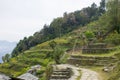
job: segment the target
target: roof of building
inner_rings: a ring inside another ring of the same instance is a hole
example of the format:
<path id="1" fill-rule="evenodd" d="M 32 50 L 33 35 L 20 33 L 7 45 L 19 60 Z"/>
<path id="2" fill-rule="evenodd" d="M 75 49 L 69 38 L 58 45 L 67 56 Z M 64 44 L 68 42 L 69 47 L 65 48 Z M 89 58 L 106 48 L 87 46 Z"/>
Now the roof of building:
<path id="1" fill-rule="evenodd" d="M 39 78 L 29 73 L 26 73 L 22 75 L 18 77 L 18 78 L 26 80 L 38 80 Z"/>

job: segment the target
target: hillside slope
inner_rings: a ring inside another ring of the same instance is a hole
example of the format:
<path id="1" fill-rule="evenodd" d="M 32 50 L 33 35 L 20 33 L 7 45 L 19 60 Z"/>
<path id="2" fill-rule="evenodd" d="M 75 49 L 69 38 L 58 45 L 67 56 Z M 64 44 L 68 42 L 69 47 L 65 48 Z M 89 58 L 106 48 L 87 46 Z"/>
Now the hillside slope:
<path id="1" fill-rule="evenodd" d="M 45 25 L 44 29 L 39 32 L 35 33 L 35 35 L 28 38 L 24 38 L 24 40 L 21 40 L 13 52 L 15 54 L 12 54 L 12 58 L 6 62 L 2 64 L 0 64 L 0 72 L 6 74 L 10 76 L 16 77 L 26 72 L 30 69 L 31 66 L 38 65 L 38 64 L 42 66 L 40 70 L 37 71 L 37 75 L 41 80 L 45 80 L 46 77 L 49 78 L 52 70 L 50 66 L 53 64 L 67 63 L 72 64 L 78 66 L 85 67 L 94 70 L 100 74 L 102 76 L 103 76 L 102 80 L 118 80 L 120 79 L 119 75 L 120 73 L 119 69 L 120 69 L 119 65 L 120 55 L 120 45 L 119 47 L 120 41 L 120 24 L 119 26 L 120 20 L 120 15 L 116 15 L 116 14 L 120 14 L 120 12 L 118 8 L 120 6 L 119 3 L 115 4 L 117 0 L 108 0 L 108 4 L 112 4 L 113 5 L 108 5 L 107 12 L 103 14 L 102 15 L 98 20 L 96 20 L 96 16 L 92 15 L 91 17 L 84 13 L 90 12 L 88 11 L 92 9 L 90 7 L 86 8 L 79 12 L 80 11 L 76 12 L 80 15 L 75 17 L 72 12 L 68 15 L 65 14 L 63 18 L 58 18 L 53 21 L 49 27 Z M 84 23 L 81 25 L 76 25 L 76 21 L 80 19 L 81 20 L 81 16 L 83 21 L 82 21 L 79 21 Z M 94 4 L 90 6 L 96 10 L 96 8 L 95 4 Z M 55 33 L 52 32 L 53 28 L 55 29 Z M 61 34 L 61 31 L 65 31 L 63 30 L 68 30 L 66 31 Z M 114 9 L 117 13 L 114 14 Z M 64 19 L 66 23 L 64 25 Z M 95 21 L 93 20 L 91 19 L 95 19 Z M 85 24 L 84 22 L 85 19 Z M 37 43 L 35 42 L 38 41 Z"/>
<path id="2" fill-rule="evenodd" d="M 66 13 L 66 11 L 63 15 L 63 17 L 59 17 L 54 19 L 50 24 L 50 25 L 45 24 L 43 27 L 43 29 L 33 34 L 33 36 L 29 36 L 28 39 L 26 36 L 22 41 L 21 39 L 15 48 L 12 53 L 12 57 L 14 57 L 18 55 L 20 53 L 31 48 L 32 47 L 38 44 L 42 43 L 46 41 L 51 40 L 57 37 L 60 37 L 74 30 L 75 29 L 76 29 L 81 26 L 83 26 L 93 21 L 98 20 L 99 16 L 101 16 L 105 11 L 105 5 L 104 7 L 105 2 L 103 0 L 101 5 L 100 3 L 100 6 L 98 6 L 94 3 L 90 5 L 92 6 L 89 6 L 80 10 L 75 11 L 70 13 Z"/>
<path id="3" fill-rule="evenodd" d="M 38 65 L 39 63 L 42 67 L 42 69 L 36 73 L 40 76 L 41 74 L 42 78 L 44 74 L 43 74 L 46 70 L 46 66 L 49 64 L 54 64 L 55 62 L 53 58 L 52 59 L 53 50 L 50 46 L 49 43 L 53 41 L 55 41 L 60 47 L 62 49 L 68 53 L 65 57 L 64 59 L 63 57 L 62 63 L 66 63 L 66 59 L 71 55 L 71 53 L 75 53 L 75 55 L 80 55 L 82 54 L 78 54 L 80 53 L 79 50 L 81 50 L 82 46 L 85 45 L 84 40 L 82 35 L 86 35 L 87 36 L 86 32 L 90 31 L 90 30 L 94 27 L 89 25 L 93 24 L 92 25 L 95 23 L 96 25 L 96 22 L 92 22 L 94 23 L 90 23 L 87 27 L 81 27 L 63 36 L 62 37 L 53 39 L 54 40 L 47 41 L 31 48 L 30 49 L 25 51 L 21 53 L 19 53 L 19 55 L 15 57 L 10 59 L 10 61 L 6 63 L 0 64 L 0 72 L 6 74 L 10 76 L 14 76 L 15 77 L 20 75 L 24 73 L 29 70 L 31 66 Z M 85 54 L 81 56 L 85 56 L 89 57 L 93 56 L 102 57 L 109 57 L 114 56 L 114 55 L 119 53 L 119 49 L 115 49 L 117 50 L 108 54 L 99 54 L 101 55 L 97 54 L 98 55 L 92 54 L 94 55 L 86 54 Z M 116 42 L 116 40 L 114 40 L 115 36 L 114 36 L 113 36 L 112 40 L 110 40 L 109 39 L 109 38 L 111 39 L 111 35 L 115 35 L 116 35 L 117 38 L 118 36 L 118 35 L 114 33 L 113 34 L 109 35 L 104 41 L 103 39 L 102 42 L 107 42 L 109 43 L 111 44 L 111 42 Z M 99 31 L 97 28 L 94 28 L 94 31 L 92 33 L 94 32 L 95 33 Z M 88 40 L 89 38 L 90 37 L 86 38 L 87 43 L 89 42 Z M 102 41 L 101 40 L 97 39 L 99 40 L 96 40 L 96 42 Z M 95 38 L 95 36 L 91 36 L 90 38 Z M 108 42 L 108 41 L 108 40 L 110 41 Z M 91 35 L 91 32 L 90 33 Z"/>

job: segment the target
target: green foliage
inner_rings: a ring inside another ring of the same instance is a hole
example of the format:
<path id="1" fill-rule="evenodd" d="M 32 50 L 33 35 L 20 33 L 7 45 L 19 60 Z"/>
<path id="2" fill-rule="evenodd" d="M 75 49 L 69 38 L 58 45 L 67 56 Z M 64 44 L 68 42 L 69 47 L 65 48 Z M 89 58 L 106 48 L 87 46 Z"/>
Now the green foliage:
<path id="1" fill-rule="evenodd" d="M 2 56 L 3 63 L 4 62 L 9 62 L 11 57 L 11 55 L 9 54 L 4 55 L 6 56 Z"/>
<path id="2" fill-rule="evenodd" d="M 51 41 L 49 44 L 52 49 L 54 49 L 56 46 L 57 45 L 55 41 Z"/>
<path id="3" fill-rule="evenodd" d="M 101 14 L 105 13 L 105 6 L 106 8 L 105 4 L 105 0 L 101 0 L 100 4 L 99 11 Z"/>
<path id="4" fill-rule="evenodd" d="M 119 45 L 120 43 L 120 34 L 116 33 L 118 32 L 113 32 L 115 33 L 112 33 L 108 36 L 106 37 L 105 42 L 110 44 Z"/>
<path id="5" fill-rule="evenodd" d="M 108 22 L 109 20 L 109 25 L 110 23 L 112 27 L 114 27 L 113 31 L 114 30 L 116 30 L 119 34 L 120 32 L 120 1 L 118 0 L 108 0 L 107 5 L 107 17 L 109 18 Z"/>
<path id="6" fill-rule="evenodd" d="M 36 32 L 34 35 L 27 38 L 26 37 L 18 43 L 12 54 L 12 56 L 13 58 L 7 61 L 6 61 L 3 56 L 3 61 L 5 62 L 7 62 L 0 65 L 0 72 L 10 75 L 17 76 L 21 74 L 26 72 L 30 67 L 31 66 L 39 64 L 43 67 L 44 67 L 48 66 L 46 69 L 38 71 L 37 74 L 40 75 L 45 76 L 40 80 L 44 80 L 49 77 L 49 73 L 51 73 L 51 67 L 49 67 L 48 64 L 57 62 L 56 63 L 58 64 L 62 62 L 64 64 L 69 56 L 70 55 L 66 54 L 64 55 L 64 51 L 73 48 L 76 38 L 79 41 L 75 44 L 80 47 L 88 42 L 85 39 L 83 42 L 81 35 L 84 33 L 87 39 L 94 38 L 96 32 L 101 31 L 105 33 L 110 27 L 111 29 L 112 24 L 109 24 L 111 20 L 107 13 L 103 14 L 105 11 L 104 0 L 101 1 L 100 7 L 96 7 L 98 6 L 94 3 L 89 7 L 83 9 L 79 11 L 76 11 L 72 13 L 67 14 L 65 12 L 63 17 L 59 17 L 53 20 L 51 24 L 49 25 L 44 25 L 44 27 L 40 32 Z M 109 43 L 115 44 L 120 44 L 119 34 L 117 33 L 113 33 L 106 37 L 105 41 Z M 117 53 L 113 52 L 109 53 L 111 54 L 105 54 L 97 55 L 99 54 L 94 55 L 95 56 L 105 57 L 106 56 L 112 56 Z M 90 22 L 91 22 L 91 23 L 86 26 L 88 27 L 82 27 L 81 26 L 85 25 Z M 93 55 L 83 54 L 85 55 L 83 56 L 93 56 Z M 75 29 L 78 29 L 74 31 L 70 33 L 69 32 Z M 102 16 L 97 20 L 97 19 L 102 13 Z M 93 23 L 90 21 L 94 21 Z M 80 27 L 81 27 L 80 29 L 77 28 Z M 66 33 L 68 33 L 70 34 L 66 34 Z M 65 34 L 67 35 L 63 36 Z M 44 73 L 45 71 L 46 75 Z M 55 38 L 58 37 L 60 38 Z M 59 47 L 58 45 L 59 43 Z"/>
<path id="7" fill-rule="evenodd" d="M 89 38 L 94 38 L 95 36 L 93 32 L 91 31 L 86 31 L 85 34 L 86 38 L 91 39 Z"/>
<path id="8" fill-rule="evenodd" d="M 5 62 L 6 62 L 5 58 L 6 57 L 2 56 L 2 61 Z"/>
<path id="9" fill-rule="evenodd" d="M 108 80 L 119 80 L 120 78 L 119 74 L 120 76 L 120 64 L 119 66 L 120 62 L 116 62 L 118 63 L 114 65 L 115 67 L 111 73 L 110 72 L 110 76 Z M 114 56 L 118 58 L 119 61 L 120 59 L 120 48 L 119 46 L 117 51 L 118 53 Z"/>
<path id="10" fill-rule="evenodd" d="M 53 51 L 53 59 L 55 60 L 56 64 L 60 64 L 61 61 L 60 60 L 61 58 L 64 53 L 64 52 L 61 48 L 60 46 L 56 46 Z"/>
<path id="11" fill-rule="evenodd" d="M 50 65 L 48 65 L 45 72 L 46 78 L 45 80 L 49 80 L 53 70 L 53 67 Z"/>
<path id="12" fill-rule="evenodd" d="M 50 24 L 51 25 L 46 25 L 46 24 L 44 25 L 42 30 L 38 32 L 37 31 L 34 35 L 27 38 L 25 37 L 22 41 L 21 39 L 15 48 L 12 53 L 12 57 L 14 57 L 23 52 L 26 50 L 27 50 L 36 45 L 55 38 L 58 37 L 60 37 L 65 34 L 73 30 L 78 28 L 80 26 L 86 25 L 88 23 L 92 21 L 97 20 L 101 13 L 100 11 L 99 13 L 99 7 L 97 7 L 97 6 L 94 2 L 90 7 L 84 8 L 81 10 L 70 13 L 69 14 L 65 13 L 64 13 L 63 17 L 59 17 L 53 20 Z M 103 7 L 102 8 L 103 10 Z"/>
<path id="13" fill-rule="evenodd" d="M 66 62 L 67 64 L 67 61 L 70 56 L 70 55 L 65 53 L 64 55 L 63 53 L 63 57 L 61 59 L 61 63 L 65 64 Z"/>
<path id="14" fill-rule="evenodd" d="M 49 55 L 45 53 L 33 52 L 29 53 L 29 50 L 28 52 L 19 54 L 18 56 L 10 59 L 10 62 L 7 62 L 0 65 L 0 72 L 3 73 L 4 73 L 11 76 L 12 75 L 15 77 L 20 75 L 24 73 L 28 70 L 29 70 L 30 66 L 32 66 L 40 64 L 42 66 L 46 66 L 51 62 L 53 62 L 52 58 L 50 57 L 52 56 L 47 56 Z"/>

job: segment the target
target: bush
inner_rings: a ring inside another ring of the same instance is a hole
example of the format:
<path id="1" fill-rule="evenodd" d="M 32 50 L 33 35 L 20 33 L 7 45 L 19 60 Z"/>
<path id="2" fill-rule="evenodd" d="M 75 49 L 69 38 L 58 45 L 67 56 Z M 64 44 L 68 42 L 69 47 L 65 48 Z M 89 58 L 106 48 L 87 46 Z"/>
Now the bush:
<path id="1" fill-rule="evenodd" d="M 116 32 L 113 33 L 108 36 L 107 37 L 105 40 L 106 43 L 110 43 L 115 45 L 119 45 L 120 43 L 120 34 L 119 34 Z"/>
<path id="2" fill-rule="evenodd" d="M 89 38 L 94 38 L 95 36 L 95 34 L 91 31 L 86 31 L 85 34 L 86 38 L 91 39 Z"/>

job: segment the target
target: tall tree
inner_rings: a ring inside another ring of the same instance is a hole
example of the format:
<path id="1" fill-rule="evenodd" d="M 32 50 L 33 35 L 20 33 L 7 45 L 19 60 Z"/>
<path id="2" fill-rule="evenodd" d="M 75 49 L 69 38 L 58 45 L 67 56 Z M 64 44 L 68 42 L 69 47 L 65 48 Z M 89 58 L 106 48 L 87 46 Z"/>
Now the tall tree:
<path id="1" fill-rule="evenodd" d="M 108 0 L 107 5 L 107 16 L 109 17 L 110 21 L 109 22 L 112 26 L 113 28 L 114 26 L 114 30 L 116 30 L 119 34 L 120 32 L 120 0 Z"/>
<path id="2" fill-rule="evenodd" d="M 101 0 L 99 10 L 100 15 L 103 15 L 101 14 L 105 13 L 105 5 L 106 7 L 105 3 L 106 5 L 105 0 Z"/>

